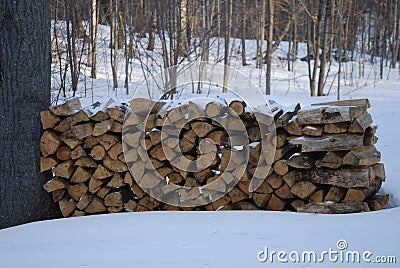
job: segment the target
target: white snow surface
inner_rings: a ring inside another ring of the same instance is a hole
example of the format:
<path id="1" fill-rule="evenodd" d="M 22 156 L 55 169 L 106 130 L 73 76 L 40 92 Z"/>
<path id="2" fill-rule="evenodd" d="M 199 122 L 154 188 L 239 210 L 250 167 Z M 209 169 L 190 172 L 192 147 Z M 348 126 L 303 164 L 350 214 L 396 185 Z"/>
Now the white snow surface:
<path id="1" fill-rule="evenodd" d="M 374 267 L 399 267 L 395 264 L 351 263 L 331 262 L 327 259 L 321 263 L 281 263 L 275 258 L 273 262 L 260 262 L 256 256 L 267 247 L 269 251 L 315 251 L 318 256 L 321 251 L 332 249 L 338 251 L 337 241 L 345 240 L 348 246 L 345 251 L 372 252 L 371 260 L 378 256 L 396 256 L 397 262 L 399 257 L 399 236 L 400 208 L 393 208 L 377 212 L 345 215 L 320 215 L 286 212 L 258 211 L 178 212 L 154 212 L 113 214 L 38 222 L 6 229 L 0 231 L 0 266 L 9 268 L 14 267 L 55 267 L 59 268 L 84 267 L 104 268 L 109 267 L 233 267 Z"/>

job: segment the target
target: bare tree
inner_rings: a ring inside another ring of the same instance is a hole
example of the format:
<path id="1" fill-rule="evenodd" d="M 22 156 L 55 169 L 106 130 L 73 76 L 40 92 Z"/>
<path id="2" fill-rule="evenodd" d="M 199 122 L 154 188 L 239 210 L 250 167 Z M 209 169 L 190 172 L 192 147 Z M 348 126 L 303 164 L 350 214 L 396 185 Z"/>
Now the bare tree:
<path id="1" fill-rule="evenodd" d="M 90 24 L 90 36 L 89 49 L 88 62 L 88 66 L 92 68 L 91 71 L 91 76 L 92 78 L 96 78 L 97 74 L 96 53 L 97 32 L 98 16 L 98 11 L 97 0 L 92 0 L 91 3 Z"/>
<path id="2" fill-rule="evenodd" d="M 227 87 L 228 79 L 228 74 L 229 70 L 228 67 L 230 64 L 229 58 L 230 46 L 230 33 L 232 26 L 232 0 L 225 0 L 225 39 L 224 66 L 225 64 L 224 69 L 223 88 L 223 92 L 227 92 L 228 91 Z"/>

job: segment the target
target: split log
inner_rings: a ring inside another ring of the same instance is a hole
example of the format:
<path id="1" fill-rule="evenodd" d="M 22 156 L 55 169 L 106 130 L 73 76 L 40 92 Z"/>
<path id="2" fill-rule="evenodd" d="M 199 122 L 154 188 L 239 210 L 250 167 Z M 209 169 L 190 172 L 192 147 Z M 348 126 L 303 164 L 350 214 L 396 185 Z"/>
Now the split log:
<path id="1" fill-rule="evenodd" d="M 303 172 L 299 170 L 295 170 L 286 174 L 282 177 L 285 182 L 286 183 L 291 187 L 298 181 L 302 180 L 303 178 Z"/>
<path id="2" fill-rule="evenodd" d="M 377 164 L 376 164 L 372 166 L 374 174 L 375 174 L 376 179 L 381 179 L 379 180 L 385 181 L 386 177 L 385 172 L 384 165 L 383 163 L 379 163 Z"/>
<path id="3" fill-rule="evenodd" d="M 103 146 L 105 150 L 108 150 L 119 141 L 119 138 L 114 135 L 105 133 L 107 134 L 104 134 L 96 138 L 99 143 Z M 126 141 L 125 139 L 124 141 Z M 125 136 L 126 138 L 126 135 Z"/>
<path id="4" fill-rule="evenodd" d="M 316 191 L 310 196 L 308 201 L 310 202 L 308 203 L 319 203 L 324 202 L 325 194 L 326 196 L 326 191 L 321 189 Z"/>
<path id="5" fill-rule="evenodd" d="M 249 202 L 244 201 L 242 202 L 238 202 L 231 205 L 229 204 L 225 206 L 220 210 L 228 210 L 232 209 L 237 210 L 258 210 L 258 207 L 253 204 Z"/>
<path id="6" fill-rule="evenodd" d="M 324 128 L 323 125 L 307 125 L 302 129 L 302 133 L 305 135 L 309 136 L 313 136 L 317 137 L 322 136 Z"/>
<path id="7" fill-rule="evenodd" d="M 255 126 L 248 129 L 248 137 L 251 142 L 256 142 L 261 140 L 261 131 L 259 127 L 257 126 Z"/>
<path id="8" fill-rule="evenodd" d="M 213 131 L 207 135 L 207 139 L 208 138 L 214 141 L 216 145 L 221 146 L 226 144 L 227 142 L 228 136 L 226 132 L 225 131 L 221 131 L 217 130 L 218 131 Z M 189 140 L 193 143 L 197 142 L 196 141 L 195 137 L 193 140 L 193 138 L 191 139 L 187 139 Z M 187 138 L 185 135 L 186 134 L 185 132 L 184 137 Z"/>
<path id="9" fill-rule="evenodd" d="M 104 204 L 109 207 L 112 206 L 112 207 L 116 207 L 123 206 L 123 201 L 122 196 L 120 192 L 114 192 L 105 196 L 104 200 Z"/>
<path id="10" fill-rule="evenodd" d="M 217 102 L 208 102 L 205 108 L 205 113 L 207 116 L 208 117 L 216 117 L 222 114 L 223 110 L 223 105 L 221 103 Z"/>
<path id="11" fill-rule="evenodd" d="M 306 200 L 318 189 L 313 183 L 306 181 L 302 181 L 295 183 L 291 189 L 291 193 L 295 195 L 304 200 Z"/>
<path id="12" fill-rule="evenodd" d="M 274 191 L 274 190 L 266 180 L 264 180 L 261 184 L 255 191 L 255 192 L 260 193 L 273 193 Z"/>
<path id="13" fill-rule="evenodd" d="M 42 126 L 43 129 L 52 129 L 57 126 L 61 119 L 55 115 L 50 111 L 41 111 L 40 114 Z"/>
<path id="14" fill-rule="evenodd" d="M 102 135 L 111 130 L 112 127 L 114 123 L 114 121 L 113 119 L 109 119 L 95 124 L 93 131 L 93 136 L 98 136 Z"/>
<path id="15" fill-rule="evenodd" d="M 115 173 L 111 180 L 110 181 L 107 185 L 107 187 L 112 188 L 117 188 L 117 189 L 123 186 L 124 186 L 124 181 L 120 174 L 119 173 Z"/>
<path id="16" fill-rule="evenodd" d="M 297 200 L 294 200 L 290 203 L 291 207 L 295 210 L 293 211 L 297 211 L 297 209 L 299 206 L 303 206 L 305 203 L 305 201 L 300 199 L 295 199 Z"/>
<path id="17" fill-rule="evenodd" d="M 334 151 L 351 150 L 363 146 L 363 135 L 353 134 L 335 134 L 333 135 L 324 135 L 320 137 L 302 137 L 294 138 L 290 139 L 289 143 L 293 145 L 301 145 L 301 152 L 311 152 Z"/>
<path id="18" fill-rule="evenodd" d="M 110 118 L 108 114 L 103 111 L 99 110 L 101 111 L 99 111 L 94 114 L 90 116 L 90 118 L 92 121 L 101 122 L 106 120 Z"/>
<path id="19" fill-rule="evenodd" d="M 40 142 L 40 150 L 42 154 L 42 156 L 47 157 L 56 153 L 58 149 L 61 145 L 62 143 L 59 138 L 54 132 L 50 130 L 46 130 L 41 137 Z"/>
<path id="20" fill-rule="evenodd" d="M 62 162 L 57 165 L 52 171 L 55 176 L 61 177 L 69 179 L 73 174 L 75 170 L 74 161 L 70 160 L 67 161 L 63 162 Z"/>
<path id="21" fill-rule="evenodd" d="M 377 151 L 377 149 L 373 146 L 362 146 L 364 147 L 357 148 L 353 150 L 346 154 L 343 158 L 343 163 L 344 165 L 355 166 L 368 166 L 376 164 L 380 161 L 381 157 L 381 153 Z"/>
<path id="22" fill-rule="evenodd" d="M 56 106 L 52 106 L 48 109 L 56 115 L 59 116 L 68 116 L 74 114 L 76 110 L 82 109 L 81 108 L 81 104 L 79 98 L 74 98 L 65 102 L 64 104 Z"/>
<path id="23" fill-rule="evenodd" d="M 255 204 L 260 208 L 265 209 L 272 196 L 272 194 L 268 193 L 262 194 L 264 193 L 253 193 L 252 196 L 252 198 Z"/>
<path id="24" fill-rule="evenodd" d="M 134 194 L 139 198 L 143 198 L 145 195 L 145 193 L 143 189 L 134 181 L 131 186 L 131 188 Z"/>
<path id="25" fill-rule="evenodd" d="M 76 160 L 74 159 L 78 159 L 87 155 L 86 152 L 81 145 L 76 146 L 72 151 L 71 154 L 71 159 Z"/>
<path id="26" fill-rule="evenodd" d="M 93 196 L 87 193 L 83 196 L 82 197 L 76 205 L 77 208 L 81 210 L 83 210 L 92 202 L 93 198 Z"/>
<path id="27" fill-rule="evenodd" d="M 289 134 L 297 136 L 301 136 L 302 134 L 303 127 L 298 123 L 298 119 L 296 118 L 295 118 L 287 124 L 284 128 Z"/>
<path id="28" fill-rule="evenodd" d="M 75 166 L 87 167 L 92 168 L 97 168 L 97 164 L 92 158 L 88 157 L 81 157 L 75 161 Z"/>
<path id="29" fill-rule="evenodd" d="M 71 178 L 71 182 L 76 183 L 81 183 L 85 182 L 90 179 L 91 175 L 92 175 L 91 172 L 85 169 L 80 166 L 78 166 Z"/>
<path id="30" fill-rule="evenodd" d="M 284 183 L 280 188 L 275 191 L 275 194 L 282 199 L 292 199 L 296 197 L 292 192 L 291 194 L 291 187 L 286 183 Z"/>
<path id="31" fill-rule="evenodd" d="M 146 131 L 150 131 L 154 129 L 155 127 L 156 129 L 156 122 L 158 118 L 158 115 L 156 114 L 150 114 L 147 118 L 146 122 L 145 123 L 145 129 Z"/>
<path id="32" fill-rule="evenodd" d="M 241 116 L 245 111 L 245 107 L 247 106 L 245 102 L 244 101 L 234 100 L 230 102 L 229 106 L 234 113 L 239 116 Z"/>
<path id="33" fill-rule="evenodd" d="M 50 170 L 58 164 L 58 161 L 51 157 L 41 157 L 40 160 L 40 172 L 44 172 L 45 171 Z"/>
<path id="34" fill-rule="evenodd" d="M 274 154 L 273 162 L 275 162 L 283 158 L 286 154 L 290 152 L 291 148 L 291 147 L 289 144 L 281 148 L 277 148 L 275 151 L 275 156 Z M 264 151 L 266 150 L 263 147 Z"/>
<path id="35" fill-rule="evenodd" d="M 206 137 L 211 131 L 215 130 L 215 126 L 207 122 L 199 121 L 195 121 L 191 123 L 191 127 L 196 134 L 198 136 L 202 138 Z"/>
<path id="36" fill-rule="evenodd" d="M 71 158 L 71 149 L 69 147 L 65 146 L 61 146 L 58 150 L 57 149 L 56 156 L 59 160 L 64 161 L 65 161 Z"/>
<path id="37" fill-rule="evenodd" d="M 195 103 L 191 101 L 189 101 L 187 109 L 189 117 L 188 119 L 190 120 L 203 117 L 205 116 L 205 111 L 202 109 Z"/>
<path id="38" fill-rule="evenodd" d="M 237 187 L 234 187 L 228 194 L 232 203 L 236 203 L 240 201 L 242 201 L 249 198 L 249 196 Z"/>
<path id="39" fill-rule="evenodd" d="M 69 217 L 74 211 L 76 204 L 76 202 L 72 199 L 63 198 L 63 199 L 59 201 L 59 206 L 61 213 L 63 216 L 64 217 Z"/>
<path id="40" fill-rule="evenodd" d="M 150 189 L 155 187 L 160 184 L 163 180 L 158 174 L 150 171 L 147 171 L 139 181 L 141 187 L 145 188 L 146 189 Z"/>
<path id="41" fill-rule="evenodd" d="M 329 151 L 322 159 L 318 159 L 315 163 L 315 166 L 320 168 L 321 167 L 325 167 L 335 169 L 339 168 L 342 164 L 343 166 L 343 158 L 346 153 L 347 152 L 339 152 Z"/>
<path id="42" fill-rule="evenodd" d="M 99 144 L 99 143 L 96 137 L 92 136 L 87 136 L 89 137 L 86 137 L 84 141 L 83 148 L 90 149 L 94 147 L 95 145 Z"/>
<path id="43" fill-rule="evenodd" d="M 300 125 L 315 124 L 337 123 L 342 122 L 349 122 L 358 117 L 362 115 L 366 108 L 350 106 L 332 106 L 330 107 L 311 107 L 300 110 L 297 115 L 298 122 Z"/>
<path id="44" fill-rule="evenodd" d="M 122 123 L 115 121 L 114 122 L 110 130 L 112 132 L 118 133 L 122 133 L 123 125 Z"/>
<path id="45" fill-rule="evenodd" d="M 72 127 L 71 128 L 70 130 L 62 134 L 62 136 L 66 135 L 66 137 L 75 138 L 79 140 L 82 140 L 87 137 L 92 135 L 93 133 L 93 124 L 91 123 L 85 123 L 87 124 L 76 125 Z"/>
<path id="46" fill-rule="evenodd" d="M 336 170 L 324 168 L 319 168 L 317 169 L 312 169 L 308 171 L 303 172 L 303 179 L 310 182 L 329 185 L 341 187 L 346 188 L 357 188 L 355 187 L 368 188 L 369 186 L 370 176 L 370 172 L 368 168 L 344 168 Z M 353 178 L 350 181 L 349 178 Z"/>
<path id="47" fill-rule="evenodd" d="M 114 160 L 118 160 L 118 156 L 123 153 L 123 149 L 122 144 L 121 142 L 118 142 L 109 149 L 107 153 L 108 153 L 109 157 Z"/>
<path id="48" fill-rule="evenodd" d="M 284 183 L 282 176 L 280 176 L 274 173 L 273 173 L 267 177 L 266 180 L 272 188 L 277 189 L 281 187 Z"/>
<path id="49" fill-rule="evenodd" d="M 60 136 L 60 140 L 62 141 L 68 146 L 72 149 L 73 149 L 79 145 L 83 144 L 83 141 L 81 140 L 79 140 L 72 136 L 69 136 L 72 134 L 64 135 L 68 132 L 64 133 Z"/>
<path id="50" fill-rule="evenodd" d="M 176 107 L 169 110 L 166 116 L 167 116 L 167 122 L 166 120 L 167 125 L 174 126 L 175 126 L 178 128 L 180 128 L 180 123 L 182 119 L 184 119 L 187 112 L 187 105 L 180 105 Z"/>
<path id="51" fill-rule="evenodd" d="M 103 159 L 106 155 L 106 151 L 104 147 L 101 145 L 97 145 L 93 147 L 90 154 L 92 158 L 99 161 Z"/>
<path id="52" fill-rule="evenodd" d="M 169 182 L 169 183 L 173 184 L 178 185 L 182 184 L 185 180 L 182 175 L 176 172 L 173 172 L 169 174 L 168 173 L 168 177 L 167 175 Z"/>
<path id="53" fill-rule="evenodd" d="M 213 171 L 209 168 L 207 168 L 200 171 L 196 172 L 193 173 L 193 174 L 197 181 L 198 181 L 202 184 L 204 184 L 209 178 L 214 176 L 215 175 Z"/>
<path id="54" fill-rule="evenodd" d="M 94 194 L 101 189 L 102 185 L 103 186 L 105 182 L 104 180 L 98 180 L 92 177 L 91 177 L 89 181 L 89 187 L 88 189 L 90 193 Z"/>
<path id="55" fill-rule="evenodd" d="M 370 183 L 370 187 L 366 189 L 364 188 L 354 188 L 348 189 L 348 190 L 345 197 L 342 202 L 347 203 L 351 203 L 360 202 L 364 201 L 371 196 L 375 195 L 379 190 L 381 186 L 382 182 L 381 180 L 377 179 Z"/>
<path id="56" fill-rule="evenodd" d="M 298 154 L 293 154 L 286 162 L 288 166 L 298 169 L 310 169 L 314 166 L 315 162 L 315 161 L 313 158 L 303 154 L 300 154 L 296 153 Z"/>
<path id="57" fill-rule="evenodd" d="M 333 134 L 346 133 L 348 129 L 348 123 L 344 122 L 341 122 L 337 123 L 329 123 L 324 125 L 324 132 L 329 134 Z"/>
<path id="58" fill-rule="evenodd" d="M 389 195 L 387 194 L 383 195 L 376 195 L 372 196 L 366 200 L 371 211 L 375 211 L 387 208 L 389 200 Z"/>
<path id="59" fill-rule="evenodd" d="M 52 196 L 53 202 L 58 202 L 64 198 L 66 191 L 65 189 L 58 189 L 60 190 L 56 190 L 51 192 Z"/>
<path id="60" fill-rule="evenodd" d="M 339 203 L 345 197 L 347 190 L 347 189 L 334 186 L 331 186 L 324 199 L 325 202 L 330 201 L 335 203 Z"/>
<path id="61" fill-rule="evenodd" d="M 92 178 L 100 180 L 108 178 L 112 176 L 113 176 L 114 173 L 110 171 L 110 170 L 103 166 L 104 165 L 99 164 L 97 168 L 92 176 Z"/>
<path id="62" fill-rule="evenodd" d="M 298 102 L 298 104 L 286 108 L 285 106 L 283 109 L 283 114 L 277 118 L 275 120 L 275 124 L 277 128 L 283 127 L 287 125 L 292 118 L 296 115 L 297 115 L 297 113 L 301 108 L 301 106 Z"/>
<path id="63" fill-rule="evenodd" d="M 288 144 L 289 136 L 286 132 L 281 132 L 283 133 L 277 134 L 276 139 L 276 148 L 281 148 L 287 145 Z"/>
<path id="64" fill-rule="evenodd" d="M 280 160 L 275 163 L 273 168 L 275 172 L 276 173 L 281 176 L 282 176 L 288 173 L 289 171 L 289 166 L 287 162 L 287 160 Z"/>
<path id="65" fill-rule="evenodd" d="M 68 182 L 65 180 L 61 178 L 57 178 L 57 177 L 52 179 L 43 185 L 44 190 L 50 193 L 51 192 L 62 189 L 66 189 L 68 185 Z"/>
<path id="66" fill-rule="evenodd" d="M 149 136 L 150 134 L 150 139 L 153 147 L 154 146 L 155 146 L 159 144 L 160 142 L 161 144 L 161 131 L 157 129 L 153 129 L 150 133 Z"/>
<path id="67" fill-rule="evenodd" d="M 84 211 L 92 214 L 106 212 L 107 210 L 106 206 L 104 204 L 103 200 L 97 197 L 94 197 L 90 203 L 86 208 Z"/>
<path id="68" fill-rule="evenodd" d="M 108 187 L 101 187 L 96 193 L 96 195 L 102 199 L 106 198 L 104 197 L 112 190 Z"/>
<path id="69" fill-rule="evenodd" d="M 267 206 L 267 210 L 280 211 L 281 211 L 285 208 L 286 204 L 286 202 L 285 202 L 279 198 L 279 197 L 274 194 L 272 194 Z"/>
<path id="70" fill-rule="evenodd" d="M 106 111 L 108 115 L 109 115 L 111 119 L 113 119 L 118 122 L 123 123 L 125 116 L 125 110 L 126 110 L 124 106 L 119 106 L 121 107 L 110 107 L 106 108 Z"/>
<path id="71" fill-rule="evenodd" d="M 139 209 L 140 205 L 138 203 L 133 200 L 129 200 L 124 206 L 124 208 L 128 211 L 137 212 L 142 210 Z"/>
<path id="72" fill-rule="evenodd" d="M 90 121 L 90 119 L 88 115 L 84 110 L 80 110 L 74 114 L 70 116 L 69 116 L 59 123 L 54 129 L 55 130 L 59 132 L 65 132 L 69 130 L 74 126 L 81 123 Z"/>
<path id="73" fill-rule="evenodd" d="M 229 196 L 226 196 L 226 195 L 216 200 L 212 200 L 214 201 L 209 205 L 205 207 L 207 207 L 211 208 L 213 210 L 219 210 L 229 203 L 230 201 L 230 200 Z"/>
<path id="74" fill-rule="evenodd" d="M 375 127 L 368 127 L 365 132 L 364 137 L 364 146 L 374 145 L 378 140 L 378 139 L 375 135 L 377 130 L 377 126 L 373 126 Z"/>
<path id="75" fill-rule="evenodd" d="M 151 196 L 145 196 L 145 197 L 139 200 L 139 205 L 141 205 L 145 207 L 149 210 L 155 210 L 160 204 L 160 202 L 155 199 L 150 197 Z"/>
<path id="76" fill-rule="evenodd" d="M 348 132 L 353 133 L 364 133 L 367 128 L 373 123 L 372 117 L 366 110 L 361 116 L 353 120 L 348 129 Z"/>
<path id="77" fill-rule="evenodd" d="M 342 214 L 353 213 L 366 212 L 370 211 L 368 205 L 369 204 L 362 202 L 364 203 L 345 203 L 347 204 L 341 203 L 313 203 L 302 205 L 297 207 L 297 211 L 300 212 L 310 213 L 331 214 Z"/>
<path id="78" fill-rule="evenodd" d="M 363 109 L 367 109 L 371 107 L 368 99 L 353 99 L 349 100 L 344 100 L 334 101 L 319 103 L 311 104 L 311 106 L 359 106 L 365 108 Z"/>
<path id="79" fill-rule="evenodd" d="M 68 194 L 77 202 L 81 199 L 80 198 L 86 194 L 88 190 L 88 188 L 84 183 L 81 183 L 73 185 L 68 185 L 67 190 Z"/>
<path id="80" fill-rule="evenodd" d="M 106 157 L 103 161 L 103 165 L 110 170 L 114 172 L 124 172 L 128 170 L 128 168 L 126 164 L 118 160 L 114 160 L 108 157 Z"/>

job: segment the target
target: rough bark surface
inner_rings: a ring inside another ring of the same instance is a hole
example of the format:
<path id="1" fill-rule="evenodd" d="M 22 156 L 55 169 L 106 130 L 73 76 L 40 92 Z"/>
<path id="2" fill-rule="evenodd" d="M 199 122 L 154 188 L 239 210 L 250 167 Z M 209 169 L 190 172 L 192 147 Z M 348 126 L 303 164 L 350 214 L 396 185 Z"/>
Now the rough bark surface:
<path id="1" fill-rule="evenodd" d="M 40 112 L 47 108 L 50 100 L 50 23 L 49 2 L 44 0 L 33 1 L 23 0 L 19 1 L 3 0 L 0 3 L 0 107 L 0 166 L 0 228 L 12 226 L 38 220 L 51 218 L 58 215 L 50 196 L 42 189 L 42 185 L 50 178 L 45 175 L 40 175 L 39 170 L 40 155 L 39 148 L 39 143 L 41 131 L 40 122 Z"/>

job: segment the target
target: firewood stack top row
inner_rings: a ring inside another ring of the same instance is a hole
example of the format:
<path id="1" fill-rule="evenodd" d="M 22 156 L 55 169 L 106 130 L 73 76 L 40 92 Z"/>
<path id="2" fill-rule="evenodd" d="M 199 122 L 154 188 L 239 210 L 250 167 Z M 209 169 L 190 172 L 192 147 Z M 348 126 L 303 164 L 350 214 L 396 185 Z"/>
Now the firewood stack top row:
<path id="1" fill-rule="evenodd" d="M 110 101 L 104 104 L 96 103 L 89 107 L 82 108 L 79 99 L 72 99 L 61 105 L 52 107 L 41 113 L 43 132 L 40 145 L 41 157 L 40 170 L 52 177 L 43 187 L 59 205 L 63 217 L 129 211 L 180 210 L 285 210 L 319 213 L 352 213 L 383 209 L 388 205 L 389 196 L 377 194 L 385 178 L 384 166 L 380 161 L 381 155 L 374 146 L 377 140 L 371 116 L 368 112 L 369 101 L 365 99 L 322 103 L 301 109 L 299 104 L 291 107 L 284 107 L 269 100 L 270 114 L 264 115 L 247 107 L 245 102 L 238 100 L 226 102 L 210 102 L 203 106 L 195 103 L 158 102 L 142 99 L 131 100 L 132 114 L 127 106 Z M 172 125 L 180 127 L 174 141 L 171 129 Z"/>

